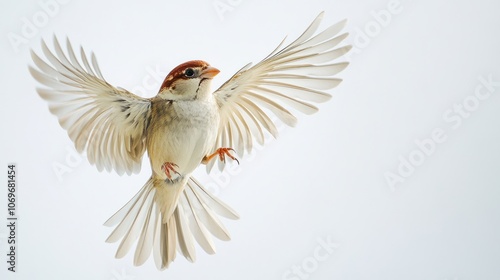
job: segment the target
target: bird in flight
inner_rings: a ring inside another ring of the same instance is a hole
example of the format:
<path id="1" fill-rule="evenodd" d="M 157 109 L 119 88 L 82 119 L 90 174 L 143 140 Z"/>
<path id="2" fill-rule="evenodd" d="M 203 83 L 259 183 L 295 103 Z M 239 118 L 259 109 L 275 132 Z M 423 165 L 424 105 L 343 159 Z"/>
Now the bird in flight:
<path id="1" fill-rule="evenodd" d="M 30 73 L 43 87 L 36 88 L 38 93 L 48 104 L 50 112 L 56 116 L 79 152 L 85 152 L 90 163 L 96 166 L 99 171 L 106 170 L 130 174 L 140 172 L 143 155 L 147 151 L 152 173 L 150 178 L 134 197 L 104 223 L 114 227 L 106 242 L 119 242 L 116 258 L 124 257 L 135 244 L 134 265 L 141 265 L 153 254 L 156 266 L 161 270 L 167 268 L 179 252 L 192 263 L 196 260 L 195 242 L 208 254 L 216 253 L 212 237 L 227 241 L 231 237 L 219 218 L 239 219 L 236 212 L 205 189 L 191 174 L 202 163 L 210 171 L 217 161 L 221 170 L 228 159 L 236 161 L 251 151 L 255 143 L 263 146 L 266 133 L 277 136 L 277 130 L 271 116 L 290 126 L 295 126 L 297 119 L 289 109 L 309 114 L 319 111 L 313 104 L 328 101 L 332 96 L 325 91 L 335 87 L 342 81 L 335 76 L 347 67 L 348 62 L 334 62 L 350 50 L 350 45 L 340 46 L 348 34 L 342 33 L 346 20 L 317 32 L 324 13 L 320 13 L 300 37 L 284 47 L 284 41 L 259 63 L 246 65 L 215 91 L 210 90 L 211 80 L 219 73 L 218 69 L 201 60 L 193 60 L 180 64 L 167 75 L 155 97 L 144 98 L 106 82 L 99 68 L 94 54 L 87 56 L 82 47 L 78 59 L 68 39 L 65 53 L 55 36 L 53 52 L 42 40 L 42 50 L 45 60 L 31 50 L 31 56 L 36 67 L 29 66 Z"/>

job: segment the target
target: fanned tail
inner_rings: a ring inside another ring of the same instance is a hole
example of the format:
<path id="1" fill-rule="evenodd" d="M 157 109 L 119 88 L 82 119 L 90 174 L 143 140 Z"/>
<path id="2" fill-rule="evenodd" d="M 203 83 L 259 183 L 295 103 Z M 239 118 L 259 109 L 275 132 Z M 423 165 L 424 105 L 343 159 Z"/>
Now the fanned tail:
<path id="1" fill-rule="evenodd" d="M 160 179 L 150 178 L 137 194 L 124 206 L 105 222 L 105 226 L 116 226 L 105 242 L 114 242 L 121 241 L 116 254 L 117 259 L 125 256 L 136 241 L 137 242 L 134 258 L 134 265 L 138 266 L 143 264 L 150 257 L 152 250 L 157 268 L 161 270 L 166 269 L 175 258 L 177 250 L 192 263 L 196 258 L 194 240 L 209 254 L 215 254 L 215 247 L 212 239 L 212 235 L 221 240 L 230 240 L 229 233 L 219 219 L 218 215 L 231 219 L 239 219 L 238 215 L 234 210 L 211 194 L 194 178 L 190 177 L 187 181 L 183 180 L 173 183 L 168 183 Z"/>

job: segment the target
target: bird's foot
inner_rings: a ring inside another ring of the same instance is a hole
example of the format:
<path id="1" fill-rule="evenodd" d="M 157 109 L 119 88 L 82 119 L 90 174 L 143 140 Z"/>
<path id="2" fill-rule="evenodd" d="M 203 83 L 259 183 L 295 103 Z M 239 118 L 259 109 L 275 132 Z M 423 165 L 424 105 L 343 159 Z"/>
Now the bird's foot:
<path id="1" fill-rule="evenodd" d="M 161 167 L 162 171 L 166 172 L 165 173 L 165 174 L 169 180 L 172 180 L 172 173 L 176 174 L 180 176 L 180 173 L 174 168 L 178 167 L 176 168 L 180 167 L 176 164 L 171 162 L 165 162 Z"/>
<path id="2" fill-rule="evenodd" d="M 218 155 L 220 160 L 225 163 L 225 158 L 226 156 L 233 160 L 235 160 L 239 165 L 239 161 L 235 156 L 231 155 L 230 151 L 231 152 L 234 152 L 234 149 L 230 148 L 218 148 L 213 154 L 205 156 L 202 161 L 203 164 L 206 164 L 216 156 Z"/>

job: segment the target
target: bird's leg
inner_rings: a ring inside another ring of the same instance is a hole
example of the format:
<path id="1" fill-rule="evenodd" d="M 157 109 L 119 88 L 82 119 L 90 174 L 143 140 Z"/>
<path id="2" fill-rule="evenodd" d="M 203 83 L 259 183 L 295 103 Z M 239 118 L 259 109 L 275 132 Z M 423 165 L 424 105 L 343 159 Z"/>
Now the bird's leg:
<path id="1" fill-rule="evenodd" d="M 235 160 L 239 165 L 239 162 L 237 158 L 230 153 L 232 150 L 234 153 L 234 149 L 230 148 L 218 148 L 214 153 L 206 156 L 202 159 L 202 163 L 205 164 L 206 164 L 216 156 L 218 155 L 220 160 L 223 162 L 225 162 L 225 155 L 233 160 Z"/>
<path id="2" fill-rule="evenodd" d="M 168 179 L 172 180 L 172 177 L 171 172 L 172 172 L 180 176 L 180 173 L 176 171 L 175 167 L 178 167 L 178 165 L 174 163 L 169 162 L 165 162 L 161 167 L 161 168 L 165 173 Z"/>

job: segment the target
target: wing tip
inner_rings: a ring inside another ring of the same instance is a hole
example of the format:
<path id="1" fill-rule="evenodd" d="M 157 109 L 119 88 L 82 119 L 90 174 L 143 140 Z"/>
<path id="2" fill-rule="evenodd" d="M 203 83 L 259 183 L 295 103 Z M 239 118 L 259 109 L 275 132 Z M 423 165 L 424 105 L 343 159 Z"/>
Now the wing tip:
<path id="1" fill-rule="evenodd" d="M 325 13 L 325 11 L 321 11 L 316 17 L 314 20 L 315 21 L 319 20 L 320 22 L 323 18 Z"/>
<path id="2" fill-rule="evenodd" d="M 345 27 L 348 21 L 348 18 L 343 18 L 345 19 L 340 20 L 337 24 L 341 25 L 343 30 L 344 26 Z"/>

